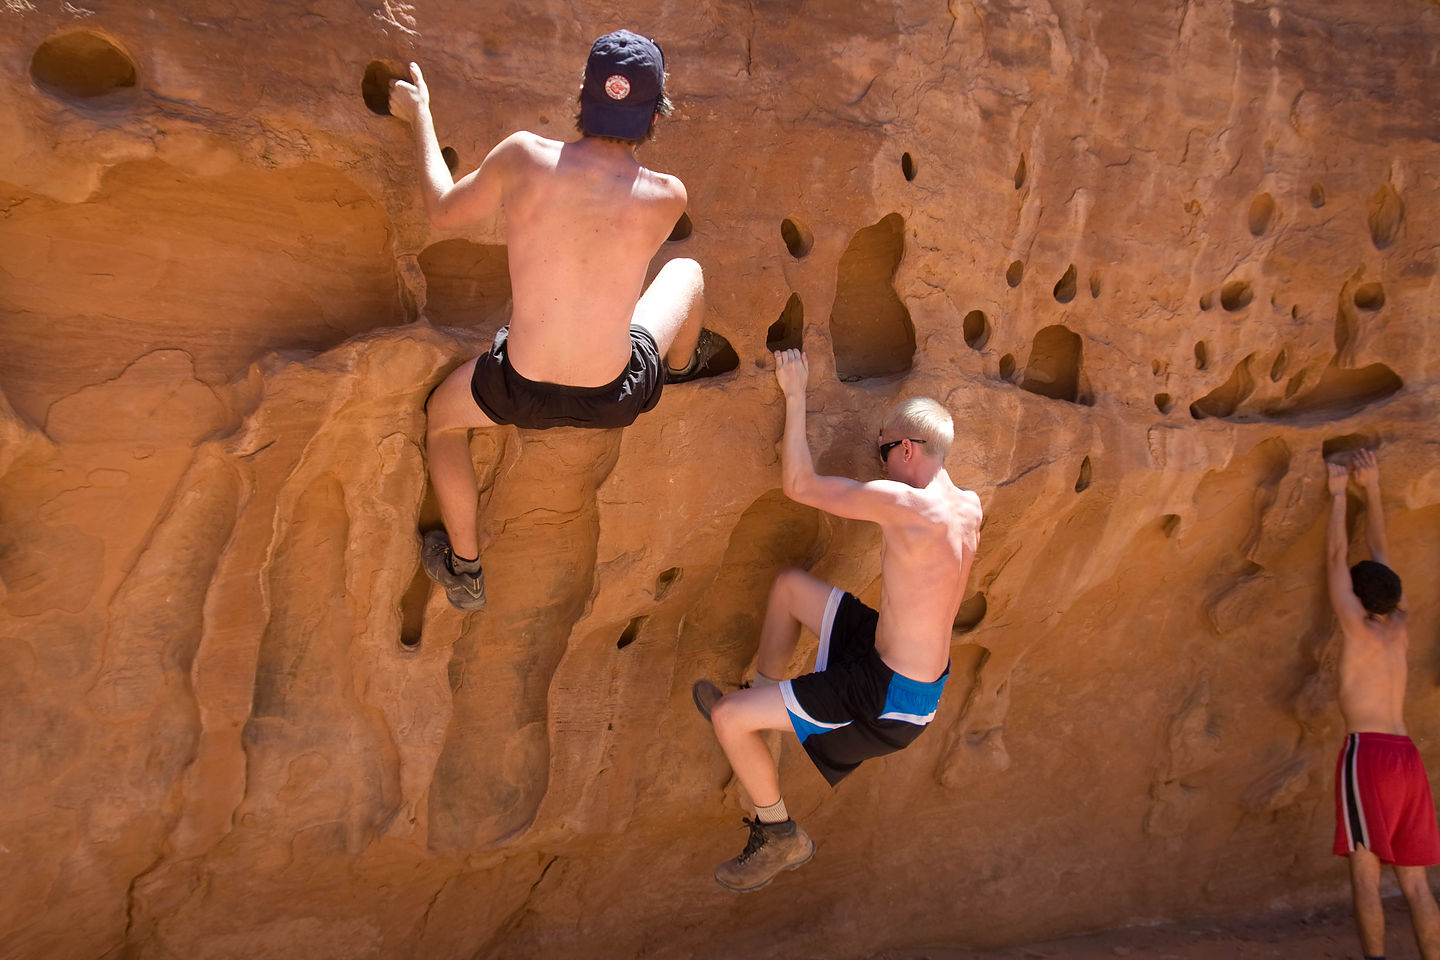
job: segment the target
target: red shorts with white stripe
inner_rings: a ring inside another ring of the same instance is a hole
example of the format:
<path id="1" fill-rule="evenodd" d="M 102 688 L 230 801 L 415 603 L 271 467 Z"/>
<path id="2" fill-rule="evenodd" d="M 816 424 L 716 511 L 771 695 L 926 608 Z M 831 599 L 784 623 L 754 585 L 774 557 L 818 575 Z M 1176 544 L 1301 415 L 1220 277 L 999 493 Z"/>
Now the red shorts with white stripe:
<path id="1" fill-rule="evenodd" d="M 1418 750 L 1409 737 L 1378 733 L 1350 733 L 1336 763 L 1336 829 L 1333 852 L 1344 857 L 1360 846 L 1370 850 L 1384 863 L 1406 866 L 1427 866 L 1440 863 L 1440 836 L 1429 782 Z"/>

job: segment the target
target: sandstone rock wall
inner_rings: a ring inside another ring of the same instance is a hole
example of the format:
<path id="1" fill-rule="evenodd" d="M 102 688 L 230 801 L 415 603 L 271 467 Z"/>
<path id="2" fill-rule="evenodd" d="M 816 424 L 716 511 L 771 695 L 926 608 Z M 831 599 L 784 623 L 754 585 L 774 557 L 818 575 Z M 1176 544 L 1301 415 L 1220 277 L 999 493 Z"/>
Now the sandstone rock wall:
<path id="1" fill-rule="evenodd" d="M 1440 8 L 1432 2 L 946 2 L 444 3 L 194 0 L 176 6 L 7 0 L 0 17 L 0 767 L 0 956 L 15 957 L 867 956 L 894 946 L 1010 944 L 1139 921 L 1337 900 L 1346 880 L 1330 853 L 1336 633 L 1322 595 L 1323 453 L 1378 444 L 1395 559 L 1414 607 L 1409 723 L 1433 769 L 1440 765 L 1436 580 L 1440 559 L 1436 315 Z M 422 218 L 406 130 L 369 108 L 389 71 L 414 58 L 427 68 L 441 140 L 465 170 L 511 129 L 567 137 L 588 40 L 623 24 L 662 40 L 679 109 L 640 156 L 688 183 L 689 216 L 656 259 L 692 256 L 706 268 L 710 324 L 733 343 L 739 364 L 725 375 L 668 390 L 657 410 L 622 433 L 504 431 L 477 438 L 491 604 L 476 616 L 451 611 L 418 572 L 419 527 L 439 520 L 424 474 L 422 400 L 505 319 L 509 296 L 501 225 L 437 233 Z M 709 871 L 743 842 L 727 764 L 688 698 L 697 676 L 738 677 L 749 661 L 770 579 L 796 564 L 872 599 L 878 592 L 877 532 L 794 505 L 778 492 L 779 401 L 766 351 L 802 342 L 812 358 L 811 439 L 820 470 L 873 477 L 876 416 L 901 395 L 939 396 L 960 424 L 950 471 L 982 494 L 988 523 L 955 638 L 953 678 L 934 727 L 907 753 L 872 764 L 831 792 L 793 747 L 781 759 L 787 802 L 821 844 L 813 864 L 746 899 L 723 893 Z"/>

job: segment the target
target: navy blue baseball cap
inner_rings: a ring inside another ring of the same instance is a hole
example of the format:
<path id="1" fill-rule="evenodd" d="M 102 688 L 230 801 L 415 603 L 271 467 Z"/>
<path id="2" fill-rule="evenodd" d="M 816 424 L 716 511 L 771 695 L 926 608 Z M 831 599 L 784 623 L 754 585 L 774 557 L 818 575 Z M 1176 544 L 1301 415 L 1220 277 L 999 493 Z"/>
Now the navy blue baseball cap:
<path id="1" fill-rule="evenodd" d="M 664 58 L 660 47 L 652 40 L 624 29 L 601 36 L 594 42 L 587 62 L 581 96 L 583 132 L 590 135 L 632 140 L 643 138 L 649 129 L 663 88 L 664 74 Z"/>

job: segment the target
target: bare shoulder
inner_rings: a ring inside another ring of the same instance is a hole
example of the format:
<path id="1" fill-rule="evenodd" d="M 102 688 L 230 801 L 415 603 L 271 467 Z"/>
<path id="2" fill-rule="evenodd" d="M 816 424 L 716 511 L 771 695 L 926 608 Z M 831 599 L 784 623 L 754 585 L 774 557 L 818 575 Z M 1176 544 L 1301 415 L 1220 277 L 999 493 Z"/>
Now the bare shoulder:
<path id="1" fill-rule="evenodd" d="M 677 203 L 682 209 L 688 202 L 688 195 L 685 187 L 681 180 L 675 176 L 646 168 L 642 166 L 641 170 L 647 190 L 655 199 Z"/>
<path id="2" fill-rule="evenodd" d="M 492 149 L 490 157 L 501 159 L 514 163 L 529 164 L 553 163 L 563 145 L 562 142 L 543 137 L 530 131 L 520 130 L 509 135 Z"/>

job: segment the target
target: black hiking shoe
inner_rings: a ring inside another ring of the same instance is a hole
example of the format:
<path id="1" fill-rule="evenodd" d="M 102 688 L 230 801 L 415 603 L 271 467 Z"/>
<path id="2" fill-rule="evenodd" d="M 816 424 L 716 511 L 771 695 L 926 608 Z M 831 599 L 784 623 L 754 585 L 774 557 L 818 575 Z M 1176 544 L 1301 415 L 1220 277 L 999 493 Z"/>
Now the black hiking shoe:
<path id="1" fill-rule="evenodd" d="M 771 824 L 745 818 L 743 822 L 749 827 L 750 835 L 744 850 L 736 857 L 721 864 L 715 870 L 715 879 L 722 886 L 735 892 L 750 892 L 767 886 L 781 870 L 793 870 L 808 862 L 814 855 L 814 843 L 793 819 Z"/>
<path id="2" fill-rule="evenodd" d="M 706 679 L 701 679 L 692 685 L 692 697 L 699 712 L 708 722 L 711 718 L 711 713 L 714 706 L 725 694 L 717 685 Z M 749 682 L 740 685 L 739 689 L 746 689 L 750 687 Z"/>
<path id="3" fill-rule="evenodd" d="M 681 384 L 712 375 L 708 368 L 712 361 L 724 351 L 730 348 L 728 341 L 722 336 L 710 330 L 702 328 L 700 332 L 695 350 L 690 361 L 683 370 L 673 370 L 667 366 L 667 384 Z"/>
<path id="4" fill-rule="evenodd" d="M 426 533 L 421 553 L 422 567 L 429 579 L 442 586 L 451 605 L 462 611 L 474 611 L 483 608 L 486 603 L 483 570 L 477 569 L 473 574 L 456 573 L 453 568 L 453 554 L 447 534 L 442 530 L 433 530 Z"/>

